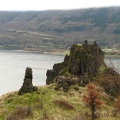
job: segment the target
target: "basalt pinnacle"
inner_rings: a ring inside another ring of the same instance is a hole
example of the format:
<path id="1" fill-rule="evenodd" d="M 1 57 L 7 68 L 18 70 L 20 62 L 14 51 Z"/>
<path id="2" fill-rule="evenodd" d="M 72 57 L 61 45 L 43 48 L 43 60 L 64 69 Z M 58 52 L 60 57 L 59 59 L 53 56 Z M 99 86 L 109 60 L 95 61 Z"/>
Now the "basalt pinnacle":
<path id="1" fill-rule="evenodd" d="M 25 71 L 25 75 L 24 79 L 23 84 L 18 93 L 20 95 L 24 93 L 31 92 L 32 92 L 32 91 L 37 89 L 37 87 L 34 87 L 32 83 L 33 76 L 32 73 L 32 68 L 28 67 L 27 67 Z"/>

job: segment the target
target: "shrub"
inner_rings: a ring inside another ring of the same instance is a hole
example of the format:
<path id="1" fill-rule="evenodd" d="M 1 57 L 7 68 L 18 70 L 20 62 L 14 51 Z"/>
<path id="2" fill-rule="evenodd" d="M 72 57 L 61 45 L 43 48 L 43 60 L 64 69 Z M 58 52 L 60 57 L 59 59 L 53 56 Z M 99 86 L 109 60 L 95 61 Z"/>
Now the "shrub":
<path id="1" fill-rule="evenodd" d="M 7 116 L 6 120 L 20 120 L 24 118 L 28 117 L 32 115 L 32 111 L 30 107 L 28 106 L 29 107 L 17 106 L 14 112 L 10 114 Z"/>
<path id="2" fill-rule="evenodd" d="M 61 108 L 64 108 L 68 110 L 74 110 L 75 109 L 73 105 L 67 101 L 62 99 L 60 100 L 56 100 L 53 102 Z"/>
<path id="3" fill-rule="evenodd" d="M 113 73 L 107 73 L 103 75 L 101 75 L 98 79 L 99 82 L 100 80 L 100 85 L 103 87 L 106 92 L 106 93 L 110 94 L 110 95 L 115 97 L 120 95 L 120 75 L 117 74 L 116 76 L 116 74 L 112 72 Z"/>
<path id="4" fill-rule="evenodd" d="M 85 102 L 86 106 L 88 106 L 90 108 L 92 117 L 92 120 L 95 118 L 95 113 L 98 108 L 101 108 L 99 107 L 103 104 L 102 103 L 99 99 L 100 99 L 100 95 L 95 86 L 96 85 L 94 85 L 90 83 L 90 84 L 87 85 L 87 89 L 86 93 L 83 97 L 83 101 Z"/>
<path id="5" fill-rule="evenodd" d="M 7 120 L 22 120 L 19 118 L 17 118 L 19 117 L 11 114 L 9 114 L 6 119 Z"/>

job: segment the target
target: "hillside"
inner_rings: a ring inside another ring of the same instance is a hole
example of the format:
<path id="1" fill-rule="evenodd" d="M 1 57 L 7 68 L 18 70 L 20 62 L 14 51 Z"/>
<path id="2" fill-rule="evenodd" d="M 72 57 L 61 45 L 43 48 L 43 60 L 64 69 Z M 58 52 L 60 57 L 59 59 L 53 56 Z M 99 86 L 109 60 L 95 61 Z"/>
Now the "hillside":
<path id="1" fill-rule="evenodd" d="M 92 113 L 90 108 L 94 107 L 94 111 L 95 115 L 92 120 L 107 120 L 105 119 L 114 120 L 120 120 L 120 74 L 116 72 L 113 68 L 108 68 L 104 62 L 104 54 L 95 41 L 93 44 L 89 44 L 85 40 L 83 44 L 74 44 L 70 49 L 70 54 L 65 56 L 63 63 L 57 63 L 53 65 L 53 69 L 47 70 L 46 75 L 47 75 L 46 84 L 48 85 L 42 86 L 33 86 L 32 82 L 33 80 L 33 73 L 32 68 L 28 67 L 26 68 L 22 86 L 19 90 L 14 92 L 8 93 L 0 97 L 0 120 L 91 120 Z M 89 94 L 90 98 L 91 99 L 87 99 L 87 103 L 95 103 L 93 104 L 86 104 L 84 100 Z M 99 109 L 96 105 L 100 102 L 101 103 Z M 90 89 L 87 89 L 89 85 Z M 89 92 L 88 90 L 93 91 Z"/>
<path id="2" fill-rule="evenodd" d="M 62 91 L 57 91 L 57 93 L 54 89 L 54 84 L 51 85 L 42 87 L 39 87 L 37 91 L 30 93 L 23 94 L 22 96 L 17 95 L 17 92 L 13 92 L 3 95 L 1 99 L 0 97 L 0 120 L 45 120 L 90 120 L 90 117 L 86 117 L 85 114 L 86 112 L 90 113 L 89 109 L 85 106 L 82 100 L 83 96 L 83 95 L 85 92 L 86 88 L 77 86 L 76 87 L 80 89 L 79 90 L 75 90 L 75 87 L 70 87 L 72 88 L 67 93 Z M 109 116 L 98 117 L 98 120 L 107 120 L 105 119 L 114 120 L 119 120 L 119 116 L 117 117 L 112 117 L 113 103 L 115 102 L 110 100 L 114 99 L 113 98 L 109 96 L 101 89 L 100 91 L 102 92 L 102 102 L 104 103 L 100 110 L 101 114 L 101 115 L 106 114 L 109 110 Z"/>
<path id="3" fill-rule="evenodd" d="M 40 49 L 44 51 L 47 47 L 47 50 L 58 49 L 67 49 L 74 43 L 80 43 L 87 39 L 88 41 L 93 42 L 95 39 L 101 47 L 106 48 L 104 47 L 111 48 L 119 48 L 120 44 L 119 42 L 120 26 L 120 16 L 119 18 L 120 11 L 120 7 L 110 7 L 106 8 L 97 8 L 72 10 L 68 10 L 64 11 L 65 10 L 44 11 L 14 12 L 5 12 L 1 11 L 0 14 L 0 42 L 1 48 L 5 45 L 7 50 L 10 46 L 14 47 L 11 49 L 16 49 L 16 47 L 20 49 L 27 48 L 37 48 L 38 51 Z"/>

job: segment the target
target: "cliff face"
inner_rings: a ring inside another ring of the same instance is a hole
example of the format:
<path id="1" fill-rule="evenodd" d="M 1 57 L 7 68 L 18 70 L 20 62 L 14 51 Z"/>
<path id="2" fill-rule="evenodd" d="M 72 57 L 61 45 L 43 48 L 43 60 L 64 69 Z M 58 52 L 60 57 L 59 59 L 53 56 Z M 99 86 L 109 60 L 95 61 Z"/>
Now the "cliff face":
<path id="1" fill-rule="evenodd" d="M 47 76 L 46 84 L 50 84 L 54 82 L 59 81 L 60 83 L 60 79 L 62 81 L 68 81 L 70 82 L 66 82 L 68 83 L 72 83 L 69 81 L 71 81 L 75 83 L 78 82 L 82 83 L 82 82 L 86 84 L 87 83 L 90 81 L 88 80 L 95 76 L 100 72 L 105 70 L 106 66 L 104 62 L 104 54 L 100 48 L 98 46 L 96 42 L 95 42 L 92 44 L 88 44 L 86 40 L 83 44 L 84 45 L 78 44 L 73 44 L 73 45 L 70 50 L 70 55 L 66 55 L 63 62 L 62 63 L 54 64 L 53 69 L 54 70 L 48 70 L 46 74 Z M 64 82 L 61 83 L 64 84 Z M 75 80 L 72 79 L 74 78 Z M 59 80 L 58 78 L 59 76 Z M 63 78 L 64 76 L 64 80 Z"/>
<path id="2" fill-rule="evenodd" d="M 88 74 L 89 77 L 92 77 L 99 73 L 99 69 L 102 67 L 105 67 L 104 60 L 104 54 L 101 49 L 97 46 L 96 42 L 93 44 L 88 44 L 86 40 L 83 45 L 81 45 L 77 44 L 72 46 L 70 50 L 69 66 L 69 72 L 72 74 L 80 76 L 86 74 Z"/>
<path id="3" fill-rule="evenodd" d="M 66 55 L 63 62 L 61 63 L 57 63 L 53 65 L 53 69 L 51 70 L 47 70 L 46 76 L 47 75 L 46 83 L 47 85 L 53 83 L 55 78 L 59 75 L 63 75 L 64 74 L 68 71 L 69 61 L 69 57 L 70 56 Z"/>

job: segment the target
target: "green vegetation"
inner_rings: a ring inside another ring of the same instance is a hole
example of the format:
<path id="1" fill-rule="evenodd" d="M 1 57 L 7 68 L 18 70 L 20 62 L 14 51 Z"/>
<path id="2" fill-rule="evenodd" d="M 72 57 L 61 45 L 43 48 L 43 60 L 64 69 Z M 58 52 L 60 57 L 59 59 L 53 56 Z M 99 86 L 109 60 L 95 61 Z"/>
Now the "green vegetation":
<path id="1" fill-rule="evenodd" d="M 69 92 L 57 91 L 54 90 L 55 85 L 54 84 L 50 84 L 52 85 L 41 87 L 40 86 L 38 90 L 34 92 L 28 93 L 21 95 L 17 95 L 17 92 L 8 93 L 8 94 L 2 96 L 0 100 L 0 120 L 6 120 L 4 119 L 11 120 L 12 118 L 16 118 L 14 117 L 19 116 L 19 119 L 26 120 L 59 120 L 57 119 L 64 120 L 78 120 L 74 118 L 85 118 L 88 120 L 89 120 L 85 114 L 87 111 L 90 115 L 90 113 L 89 109 L 85 106 L 83 100 L 82 102 L 83 96 L 84 93 L 85 95 L 86 88 L 77 86 L 76 87 L 80 89 L 74 90 L 75 86 L 70 88 Z M 102 105 L 100 110 L 101 114 L 107 112 L 109 112 L 109 114 L 112 114 L 113 107 L 112 109 L 111 103 L 113 104 L 114 101 L 112 100 L 111 102 L 111 97 L 105 93 L 102 89 L 99 88 L 99 91 L 103 94 L 101 98 L 103 105 Z M 98 120 L 103 120 L 107 119 L 112 120 L 119 119 L 119 117 L 103 116 L 104 117 L 98 117 Z"/>
<path id="2" fill-rule="evenodd" d="M 83 99 L 84 94 L 86 94 L 86 89 L 85 85 L 92 81 L 96 85 L 95 88 L 98 89 L 102 96 L 97 96 L 103 103 L 100 110 L 93 110 L 93 117 L 95 117 L 99 120 L 120 120 L 120 115 L 119 110 L 117 116 L 115 110 L 115 97 L 118 97 L 120 94 L 120 75 L 112 69 L 107 67 L 104 62 L 104 54 L 95 41 L 92 45 L 91 42 L 97 40 L 99 45 L 103 48 L 110 48 L 103 51 L 108 55 L 115 55 L 120 56 L 119 45 L 120 24 L 119 26 L 120 19 L 119 15 L 120 11 L 120 8 L 101 8 L 93 9 L 89 9 L 66 11 L 54 11 L 32 12 L 16 12 L 10 15 L 9 12 L 0 13 L 1 16 L 3 14 L 2 20 L 0 17 L 0 26 L 2 26 L 0 29 L 0 49 L 22 49 L 32 51 L 38 51 L 42 53 L 59 54 L 64 54 L 68 53 L 69 55 L 66 55 L 63 62 L 55 64 L 54 63 L 53 70 L 47 70 L 47 77 L 46 84 L 50 84 L 50 85 L 39 87 L 37 91 L 34 91 L 20 95 L 18 95 L 18 92 L 14 92 L 1 96 L 0 101 L 0 120 L 54 120 L 90 120 L 91 112 L 88 107 L 84 104 Z M 86 40 L 83 45 L 75 43 L 80 43 L 84 40 Z M 72 46 L 70 50 L 70 53 L 67 51 L 74 42 L 73 48 Z M 101 103 L 97 100 L 98 105 Z M 8 30 L 7 25 L 9 28 Z"/>
<path id="3" fill-rule="evenodd" d="M 19 91 L 20 92 L 14 92 L 3 95 L 0 99 L 0 120 L 91 120 L 89 119 L 95 120 L 95 118 L 98 120 L 107 120 L 105 119 L 114 120 L 120 120 L 119 111 L 119 107 L 116 108 L 116 104 L 119 105 L 119 101 L 120 89 L 120 75 L 116 71 L 111 68 L 107 68 L 104 62 L 104 55 L 102 51 L 98 46 L 96 42 L 92 44 L 88 44 L 87 40 L 82 44 L 74 44 L 70 50 L 70 54 L 65 56 L 63 63 L 57 63 L 53 65 L 53 70 L 48 70 L 46 74 L 47 76 L 46 83 L 48 85 L 40 87 L 33 87 L 31 81 L 32 83 L 32 68 L 27 67 L 25 73 L 25 77 L 23 85 Z M 116 96 L 118 98 L 116 101 Z"/>

